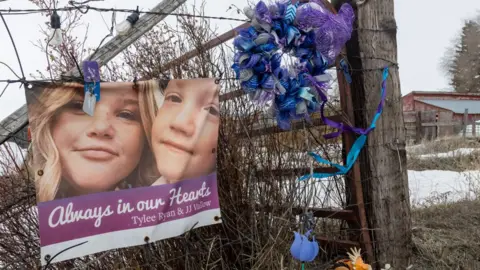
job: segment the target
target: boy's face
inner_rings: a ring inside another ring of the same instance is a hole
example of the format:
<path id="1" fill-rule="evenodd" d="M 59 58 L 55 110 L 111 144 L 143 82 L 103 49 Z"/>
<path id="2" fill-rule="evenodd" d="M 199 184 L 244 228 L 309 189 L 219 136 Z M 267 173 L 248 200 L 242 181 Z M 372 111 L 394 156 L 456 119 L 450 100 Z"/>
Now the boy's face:
<path id="1" fill-rule="evenodd" d="M 158 111 L 153 125 L 152 138 L 152 145 L 159 173 L 171 183 L 181 180 L 206 175 L 214 171 L 216 164 L 216 151 L 220 121 L 219 110 L 218 86 L 213 79 L 192 79 L 190 80 L 171 80 L 165 90 L 165 99 Z"/>

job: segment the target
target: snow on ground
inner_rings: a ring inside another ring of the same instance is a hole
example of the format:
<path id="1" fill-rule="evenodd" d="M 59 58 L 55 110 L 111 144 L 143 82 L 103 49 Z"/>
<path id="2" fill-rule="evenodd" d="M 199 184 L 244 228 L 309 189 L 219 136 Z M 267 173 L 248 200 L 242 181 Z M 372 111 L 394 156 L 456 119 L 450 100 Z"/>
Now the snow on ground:
<path id="1" fill-rule="evenodd" d="M 16 169 L 15 168 L 15 164 L 19 165 L 23 163 L 24 158 L 26 154 L 26 150 L 23 149 L 19 147 L 16 143 L 10 142 L 5 142 L 4 144 L 0 145 L 0 176 L 5 174 L 5 172 Z"/>
<path id="2" fill-rule="evenodd" d="M 433 170 L 418 171 L 408 170 L 408 174 L 410 195 L 410 199 L 412 206 L 428 205 L 433 204 L 452 202 L 466 199 L 470 200 L 476 198 L 476 194 L 480 194 L 480 171 L 466 171 L 462 172 Z M 322 198 L 332 197 L 331 191 L 334 178 L 321 179 L 315 183 L 311 183 L 307 191 L 302 190 L 301 200 L 304 201 L 304 194 L 309 194 L 308 190 L 315 189 L 314 193 L 317 201 Z M 469 155 L 480 150 L 480 148 L 459 148 L 454 150 L 442 153 L 430 153 L 416 156 L 422 159 L 430 159 L 454 157 Z M 310 204 L 314 207 L 331 207 L 335 208 L 340 206 L 340 202 L 345 198 L 339 198 L 336 194 L 337 198 L 330 198 L 326 201 L 322 201 L 319 205 Z M 407 151 L 412 152 L 425 151 L 426 147 L 422 144 L 408 147 Z M 336 153 L 338 158 L 339 152 L 334 150 L 332 154 Z"/>
<path id="3" fill-rule="evenodd" d="M 421 159 L 441 158 L 446 158 L 460 156 L 465 155 L 469 155 L 476 151 L 480 151 L 480 149 L 478 148 L 460 148 L 455 150 L 443 153 L 437 153 L 418 155 L 417 157 Z"/>
<path id="4" fill-rule="evenodd" d="M 476 198 L 476 194 L 480 191 L 480 171 L 472 171 L 460 172 L 433 170 L 421 171 L 415 171 L 409 170 L 408 175 L 411 206 L 427 205 L 451 202 L 467 199 L 471 200 Z M 305 183 L 301 183 L 297 186 L 291 186 L 285 189 L 285 194 L 288 194 L 293 189 L 298 190 L 296 197 L 300 204 L 304 203 L 306 198 L 313 190 L 314 198 L 309 205 L 310 207 L 333 208 L 337 208 L 341 206 L 341 202 L 344 201 L 344 195 L 339 196 L 337 191 L 332 189 L 336 188 L 334 178 L 327 178 L 314 182 L 310 182 L 305 189 Z"/>
<path id="5" fill-rule="evenodd" d="M 419 171 L 410 171 L 409 169 L 408 174 L 410 194 L 410 198 L 412 205 L 424 204 L 441 203 L 456 201 L 464 199 L 475 199 L 475 195 L 480 187 L 480 171 L 471 171 L 459 172 L 435 170 Z"/>
<path id="6" fill-rule="evenodd" d="M 410 193 L 410 197 L 412 205 L 425 204 L 434 204 L 443 203 L 467 199 L 475 199 L 475 195 L 480 191 L 480 171 L 467 171 L 461 172 L 438 170 L 412 171 L 409 169 L 408 174 Z M 450 158 L 469 155 L 480 152 L 480 148 L 459 148 L 452 150 L 443 152 L 423 154 L 420 152 L 430 152 L 427 146 L 423 144 L 408 146 L 406 150 L 417 158 L 434 160 L 435 159 Z"/>

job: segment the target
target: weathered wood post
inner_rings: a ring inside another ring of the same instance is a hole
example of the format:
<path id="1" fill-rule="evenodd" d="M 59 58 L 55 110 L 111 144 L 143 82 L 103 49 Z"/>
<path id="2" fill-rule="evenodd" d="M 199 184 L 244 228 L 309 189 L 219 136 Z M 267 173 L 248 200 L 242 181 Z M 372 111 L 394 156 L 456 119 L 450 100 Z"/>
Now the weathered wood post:
<path id="1" fill-rule="evenodd" d="M 352 80 L 351 89 L 353 105 L 355 113 L 355 126 L 366 127 L 370 124 L 380 99 L 380 89 L 383 67 L 389 66 L 389 77 L 387 83 L 387 96 L 382 115 L 377 123 L 377 128 L 368 135 L 368 142 L 359 159 L 368 221 L 371 230 L 375 257 L 374 268 L 378 269 L 386 263 L 390 263 L 395 269 L 404 269 L 409 266 L 412 251 L 411 220 L 407 170 L 406 166 L 405 133 L 397 60 L 396 24 L 394 14 L 394 0 L 369 0 L 367 1 L 355 1 L 356 16 L 355 29 L 351 39 L 347 44 L 347 57 L 351 68 Z M 336 0 L 332 1 L 338 11 L 342 3 L 354 1 Z"/>
<path id="2" fill-rule="evenodd" d="M 467 133 L 468 121 L 468 109 L 465 109 L 464 115 L 463 118 L 462 126 L 463 130 L 463 138 L 466 138 Z"/>

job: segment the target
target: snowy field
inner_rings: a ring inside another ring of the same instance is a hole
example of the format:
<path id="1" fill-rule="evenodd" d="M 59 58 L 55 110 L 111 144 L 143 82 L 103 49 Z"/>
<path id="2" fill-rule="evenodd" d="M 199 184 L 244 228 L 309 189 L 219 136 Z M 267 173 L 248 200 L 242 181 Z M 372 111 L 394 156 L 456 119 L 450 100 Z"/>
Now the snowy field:
<path id="1" fill-rule="evenodd" d="M 476 198 L 476 194 L 480 191 L 480 170 L 475 170 L 459 172 L 444 170 L 436 170 L 414 171 L 408 170 L 409 181 L 409 185 L 412 203 L 417 204 L 421 203 L 432 204 L 456 201 L 464 199 L 470 200 Z M 449 151 L 441 151 L 432 153 L 422 154 L 422 151 L 429 151 L 428 146 L 421 144 L 407 148 L 409 155 L 414 155 L 419 159 L 440 161 L 443 159 L 448 159 L 476 154 L 480 154 L 480 148 L 471 148 L 459 147 L 455 149 L 449 149 Z"/>
<path id="2" fill-rule="evenodd" d="M 410 195 L 410 199 L 413 205 L 426 204 L 433 204 L 451 202 L 466 199 L 470 200 L 476 198 L 475 195 L 479 190 L 480 176 L 480 171 L 473 171 L 459 172 L 435 170 L 419 171 L 413 171 L 409 170 L 408 172 Z"/>

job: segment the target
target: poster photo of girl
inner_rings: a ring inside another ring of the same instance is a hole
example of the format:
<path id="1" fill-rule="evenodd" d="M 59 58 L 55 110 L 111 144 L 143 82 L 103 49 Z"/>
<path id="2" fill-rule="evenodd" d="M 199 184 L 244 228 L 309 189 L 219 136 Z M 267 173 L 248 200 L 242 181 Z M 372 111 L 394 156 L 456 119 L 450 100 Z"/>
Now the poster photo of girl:
<path id="1" fill-rule="evenodd" d="M 29 119 L 32 136 L 33 159 L 30 166 L 35 176 L 37 200 L 41 202 L 100 192 L 110 191 L 148 185 L 157 177 L 152 153 L 149 144 L 152 121 L 155 108 L 155 98 L 151 95 L 159 89 L 153 81 L 139 82 L 138 91 L 134 91 L 131 83 L 101 83 L 101 100 L 96 104 L 94 116 L 90 116 L 83 112 L 84 88 L 81 84 L 72 83 L 42 88 L 33 88 L 27 96 Z"/>
<path id="2" fill-rule="evenodd" d="M 160 177 L 153 185 L 158 185 L 178 182 L 182 180 L 191 179 L 213 173 L 216 169 L 216 157 L 220 120 L 219 97 L 219 87 L 214 79 L 189 79 L 185 80 L 171 80 L 163 91 L 163 100 L 157 103 L 159 107 L 153 122 L 152 133 L 152 148 Z"/>

